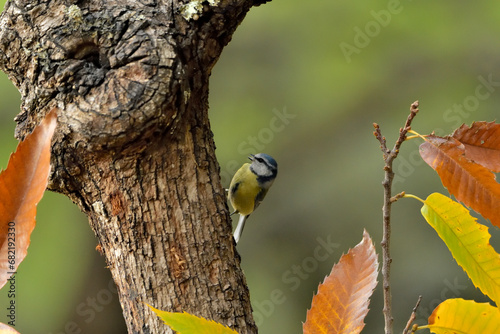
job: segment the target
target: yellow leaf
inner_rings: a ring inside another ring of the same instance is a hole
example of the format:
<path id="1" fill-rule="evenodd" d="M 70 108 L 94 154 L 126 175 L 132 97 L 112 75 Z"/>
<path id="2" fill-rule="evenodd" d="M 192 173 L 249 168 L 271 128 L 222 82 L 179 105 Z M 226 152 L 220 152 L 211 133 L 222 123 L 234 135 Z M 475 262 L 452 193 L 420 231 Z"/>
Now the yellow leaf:
<path id="1" fill-rule="evenodd" d="M 419 329 L 424 328 L 428 328 L 432 333 L 441 334 L 492 334 L 500 332 L 500 310 L 487 303 L 479 303 L 462 299 L 447 299 L 435 308 L 428 320 L 428 325 L 424 326 L 419 326 Z"/>
<path id="2" fill-rule="evenodd" d="M 192 315 L 186 312 L 181 312 L 183 313 L 162 311 L 148 305 L 167 325 L 180 334 L 238 334 L 237 332 L 217 322 Z"/>
<path id="3" fill-rule="evenodd" d="M 338 264 L 334 265 L 330 274 L 318 288 L 318 294 L 313 297 L 311 309 L 307 313 L 306 321 L 303 326 L 303 334 L 323 333 L 328 334 L 335 334 L 347 333 L 351 334 L 360 333 L 364 326 L 364 319 L 368 311 L 369 299 L 377 283 L 378 261 L 374 246 L 368 233 L 364 231 L 363 240 L 346 254 L 342 256 Z"/>
<path id="4" fill-rule="evenodd" d="M 421 210 L 422 214 L 427 221 L 436 231 L 440 237 L 445 243 L 457 262 L 466 272 L 476 287 L 480 288 L 482 292 L 490 297 L 496 304 L 500 303 L 500 256 L 489 243 L 490 237 L 487 226 L 477 223 L 475 218 L 470 215 L 468 210 L 460 204 L 445 196 L 438 193 L 433 193 L 425 200 L 424 205 Z"/>

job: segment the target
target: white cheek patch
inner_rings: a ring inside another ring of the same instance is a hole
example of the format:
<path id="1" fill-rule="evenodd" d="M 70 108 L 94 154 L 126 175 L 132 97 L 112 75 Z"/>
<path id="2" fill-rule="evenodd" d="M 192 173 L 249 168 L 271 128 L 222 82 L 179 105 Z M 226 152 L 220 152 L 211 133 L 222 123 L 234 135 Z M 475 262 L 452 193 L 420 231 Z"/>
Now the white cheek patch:
<path id="1" fill-rule="evenodd" d="M 257 175 L 260 176 L 270 176 L 273 174 L 271 170 L 266 165 L 261 163 L 256 163 L 258 164 L 253 163 L 251 166 L 252 171 Z"/>

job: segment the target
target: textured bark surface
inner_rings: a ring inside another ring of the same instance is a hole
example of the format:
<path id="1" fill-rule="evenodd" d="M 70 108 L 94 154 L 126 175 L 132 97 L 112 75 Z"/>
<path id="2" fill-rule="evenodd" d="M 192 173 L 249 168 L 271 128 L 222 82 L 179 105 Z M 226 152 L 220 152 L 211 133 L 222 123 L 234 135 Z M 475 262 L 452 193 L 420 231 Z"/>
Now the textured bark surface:
<path id="1" fill-rule="evenodd" d="M 0 18 L 0 65 L 22 94 L 21 112 L 17 117 L 16 137 L 23 138 L 56 105 L 59 109 L 58 126 L 53 144 L 52 170 L 49 189 L 66 194 L 87 214 L 117 286 L 129 333 L 172 333 L 143 302 L 165 310 L 184 311 L 212 319 L 235 328 L 240 333 L 257 333 L 252 317 L 248 291 L 233 242 L 225 195 L 220 183 L 218 163 L 215 158 L 215 147 L 208 119 L 208 79 L 213 65 L 250 7 L 266 1 L 212 1 L 190 7 L 187 2 L 146 0 L 138 1 L 48 1 L 19 0 L 8 2 Z"/>

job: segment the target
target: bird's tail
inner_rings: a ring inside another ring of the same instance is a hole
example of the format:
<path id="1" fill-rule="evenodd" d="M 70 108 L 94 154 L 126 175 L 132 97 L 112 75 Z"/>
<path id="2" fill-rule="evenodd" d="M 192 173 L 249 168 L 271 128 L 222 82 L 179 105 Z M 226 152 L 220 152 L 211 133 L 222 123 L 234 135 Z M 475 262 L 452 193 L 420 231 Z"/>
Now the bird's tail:
<path id="1" fill-rule="evenodd" d="M 234 232 L 234 239 L 237 244 L 241 236 L 246 220 L 248 217 L 248 215 L 241 215 L 240 213 L 240 217 L 238 223 L 238 224 Z"/>

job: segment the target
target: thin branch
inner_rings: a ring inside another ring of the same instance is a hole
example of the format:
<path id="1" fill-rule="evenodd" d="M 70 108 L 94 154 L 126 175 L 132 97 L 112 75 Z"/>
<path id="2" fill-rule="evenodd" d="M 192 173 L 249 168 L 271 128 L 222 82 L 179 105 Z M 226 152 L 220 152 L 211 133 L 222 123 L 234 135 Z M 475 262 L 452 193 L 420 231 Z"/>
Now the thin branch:
<path id="1" fill-rule="evenodd" d="M 406 135 L 411 129 L 411 124 L 414 118 L 418 112 L 419 103 L 420 102 L 416 101 L 410 105 L 410 114 L 407 118 L 405 125 L 403 129 L 400 129 L 400 135 L 394 147 L 393 151 L 397 152 L 396 156 L 398 152 L 401 145 L 405 140 L 406 139 Z"/>
<path id="2" fill-rule="evenodd" d="M 411 124 L 418 111 L 419 102 L 415 101 L 410 108 L 410 113 L 403 128 L 400 129 L 399 136 L 392 150 L 387 149 L 386 139 L 382 136 L 379 124 L 373 123 L 375 129 L 374 134 L 378 141 L 380 142 L 384 160 L 384 167 L 385 175 L 382 183 L 384 188 L 383 223 L 383 238 L 381 242 L 383 261 L 382 268 L 383 284 L 384 306 L 383 311 L 385 322 L 385 334 L 393 334 L 392 301 L 390 283 L 390 267 L 392 260 L 390 253 L 390 243 L 391 227 L 390 223 L 391 217 L 391 204 L 400 197 L 398 195 L 393 198 L 391 193 L 392 191 L 392 184 L 394 177 L 394 173 L 392 167 L 394 159 L 397 157 L 400 147 L 405 140 L 407 134 L 411 129 Z"/>
<path id="3" fill-rule="evenodd" d="M 418 300 L 413 310 L 405 328 L 403 331 L 403 334 L 407 334 L 414 333 L 416 329 L 414 328 L 416 327 L 411 324 L 415 321 L 416 317 L 416 313 L 422 299 L 422 296 L 419 296 Z"/>
<path id="4" fill-rule="evenodd" d="M 387 155 L 391 152 L 387 149 L 386 142 L 386 138 L 382 136 L 379 125 L 377 123 L 373 123 L 373 125 L 375 129 L 374 134 L 381 144 L 381 149 L 384 155 L 384 160 L 388 159 L 387 158 Z"/>
<path id="5" fill-rule="evenodd" d="M 401 198 L 405 197 L 405 195 L 406 195 L 404 191 L 402 192 L 397 194 L 390 199 L 391 203 L 393 203 L 400 199 Z"/>

